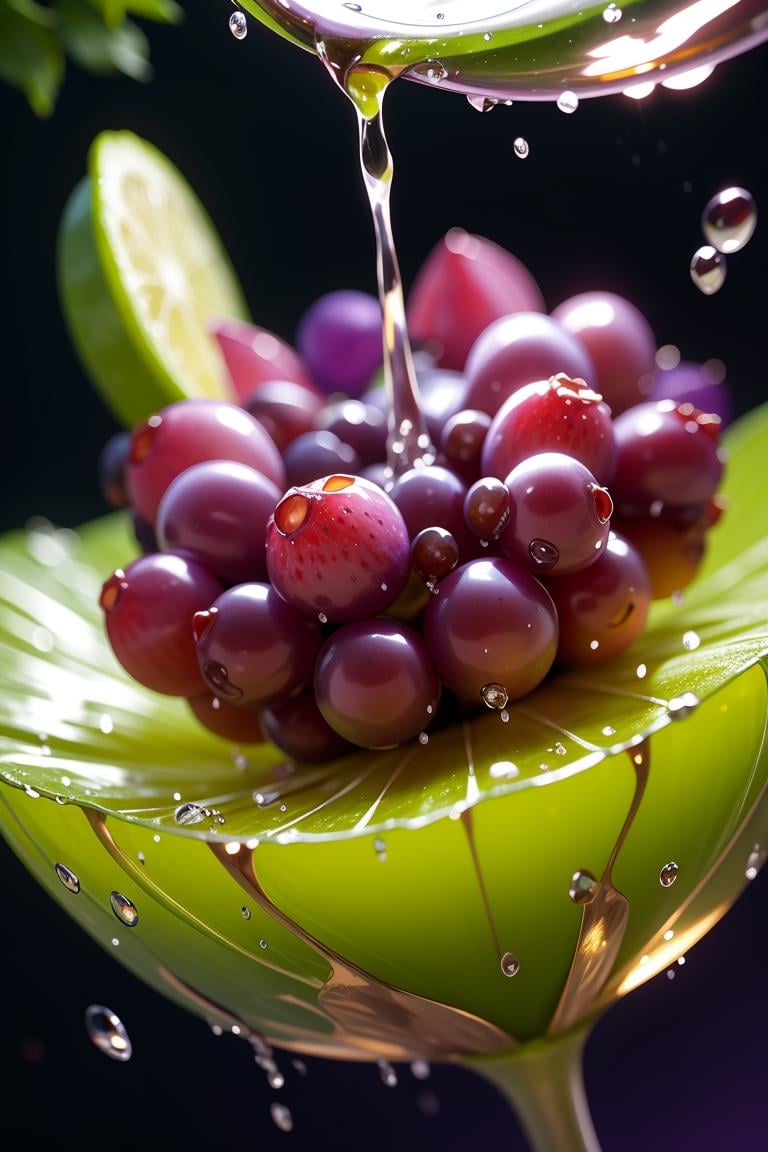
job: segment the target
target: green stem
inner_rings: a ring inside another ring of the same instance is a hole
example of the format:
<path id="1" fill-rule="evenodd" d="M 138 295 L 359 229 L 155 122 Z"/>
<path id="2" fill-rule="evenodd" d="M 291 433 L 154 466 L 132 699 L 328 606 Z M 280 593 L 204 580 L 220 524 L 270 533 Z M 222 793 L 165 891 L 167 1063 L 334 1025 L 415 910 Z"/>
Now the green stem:
<path id="1" fill-rule="evenodd" d="M 579 1030 L 560 1037 L 527 1046 L 513 1057 L 500 1061 L 473 1062 L 470 1067 L 495 1085 L 515 1110 L 529 1138 L 534 1152 L 601 1152 L 594 1129 L 584 1088 L 582 1069 L 582 1054 L 589 1030 Z"/>

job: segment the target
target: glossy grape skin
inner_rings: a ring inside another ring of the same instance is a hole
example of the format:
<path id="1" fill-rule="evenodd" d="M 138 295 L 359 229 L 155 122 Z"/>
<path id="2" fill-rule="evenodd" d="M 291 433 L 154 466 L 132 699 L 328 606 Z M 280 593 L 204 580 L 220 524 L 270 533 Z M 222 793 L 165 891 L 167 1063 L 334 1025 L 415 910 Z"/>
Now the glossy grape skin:
<path id="1" fill-rule="evenodd" d="M 453 415 L 445 422 L 438 441 L 441 453 L 448 465 L 459 472 L 464 477 L 474 481 L 478 476 L 484 441 L 491 424 L 491 418 L 487 413 L 470 409 L 463 409 Z"/>
<path id="2" fill-rule="evenodd" d="M 309 372 L 295 350 L 283 340 L 270 331 L 242 321 L 228 320 L 214 320 L 209 327 L 221 350 L 233 387 L 234 398 L 240 403 L 247 403 L 255 390 L 264 383 L 277 380 L 294 382 L 313 392 L 318 393 Z"/>
<path id="3" fill-rule="evenodd" d="M 480 334 L 494 321 L 515 312 L 545 312 L 544 302 L 536 281 L 524 265 L 512 255 L 491 241 L 456 228 L 450 230 L 426 258 L 412 285 L 407 302 L 408 327 L 413 341 L 434 347 L 439 366 L 458 371 L 463 369 L 471 347 Z"/>
<path id="4" fill-rule="evenodd" d="M 270 581 L 282 597 L 300 611 L 336 624 L 383 613 L 404 589 L 410 569 L 410 542 L 404 519 L 388 495 L 374 484 L 359 477 L 334 475 L 288 491 L 277 507 L 267 533 L 267 564 Z"/>
<path id="5" fill-rule="evenodd" d="M 119 569 L 104 583 L 100 599 L 108 638 L 118 661 L 131 676 L 145 686 L 161 694 L 188 697 L 200 694 L 206 689 L 198 667 L 192 628 L 193 614 L 209 605 L 223 591 L 221 582 L 199 563 L 171 554 L 156 553 L 136 559 L 123 570 Z"/>
<path id="6" fill-rule="evenodd" d="M 658 516 L 621 518 L 617 525 L 619 532 L 630 541 L 642 556 L 649 576 L 652 599 L 662 599 L 684 590 L 695 578 L 706 552 L 708 531 L 720 518 L 722 511 L 715 498 L 703 511 L 694 509 L 683 515 L 679 509 L 663 509 Z"/>
<path id="7" fill-rule="evenodd" d="M 489 326 L 479 337 L 472 347 L 466 363 L 467 391 L 464 407 L 481 410 L 494 417 L 506 399 L 523 386 L 563 373 L 573 378 L 582 378 L 593 388 L 596 372 L 590 356 L 582 344 L 551 317 L 530 312 L 524 312 L 501 318 Z"/>
<path id="8" fill-rule="evenodd" d="M 427 582 L 427 586 L 432 589 L 436 583 L 456 567 L 459 557 L 459 548 L 453 534 L 438 526 L 423 529 L 413 540 L 411 547 L 412 569 Z"/>
<path id="9" fill-rule="evenodd" d="M 510 495 L 509 490 L 504 482 L 495 477 L 482 477 L 468 489 L 464 505 L 464 513 L 465 521 L 472 532 L 482 540 L 488 542 L 498 539 L 509 521 L 510 509 Z"/>
<path id="10" fill-rule="evenodd" d="M 226 584 L 265 580 L 267 574 L 265 549 L 267 524 L 283 492 L 263 475 L 248 466 L 229 461 L 207 461 L 188 468 L 171 482 L 160 501 L 156 526 L 158 541 L 163 551 L 181 551 L 203 563 Z"/>
<path id="11" fill-rule="evenodd" d="M 326 393 L 342 392 L 355 399 L 363 393 L 382 361 L 383 347 L 380 304 L 374 296 L 354 290 L 342 290 L 329 293 L 315 300 L 302 316 L 297 331 L 297 348 L 318 386 Z"/>
<path id="12" fill-rule="evenodd" d="M 261 424 L 238 406 L 216 400 L 194 399 L 173 403 L 135 428 L 132 433 L 131 454 L 127 468 L 127 487 L 134 511 L 150 523 L 154 524 L 159 502 L 171 481 L 188 467 L 206 460 L 232 460 L 249 466 L 261 472 L 281 489 L 285 488 L 285 469 L 277 448 Z"/>
<path id="13" fill-rule="evenodd" d="M 100 452 L 97 465 L 100 489 L 104 501 L 111 508 L 119 510 L 128 507 L 130 502 L 127 494 L 125 476 L 130 448 L 130 432 L 122 431 L 110 437 Z"/>
<path id="14" fill-rule="evenodd" d="M 314 430 L 299 436 L 288 445 L 283 457 L 286 474 L 286 487 L 293 487 L 305 485 L 335 472 L 356 474 L 360 471 L 361 462 L 356 450 L 332 432 Z"/>
<path id="15" fill-rule="evenodd" d="M 557 660 L 575 666 L 587 666 L 604 663 L 627 649 L 644 630 L 651 601 L 651 589 L 648 574 L 640 554 L 629 541 L 612 531 L 607 546 L 598 561 L 587 569 L 572 574 L 548 579 L 546 584 L 557 609 L 560 626 Z"/>
<path id="16" fill-rule="evenodd" d="M 707 364 L 682 361 L 672 369 L 656 369 L 648 399 L 654 401 L 670 399 L 678 403 L 691 403 L 701 411 L 718 415 L 723 428 L 733 420 L 734 403 L 731 391 L 725 379 Z"/>
<path id="17" fill-rule="evenodd" d="M 441 688 L 420 636 L 410 626 L 385 618 L 356 621 L 337 630 L 325 643 L 318 658 L 314 681 L 315 695 L 319 709 L 330 726 L 351 743 L 373 749 L 393 747 L 415 737 L 428 727 L 437 710 Z"/>
<path id="18" fill-rule="evenodd" d="M 351 399 L 325 405 L 315 418 L 315 429 L 332 433 L 355 451 L 361 463 L 361 467 L 384 461 L 386 457 L 387 427 L 386 417 L 379 408 L 361 401 Z"/>
<path id="19" fill-rule="evenodd" d="M 258 582 L 239 585 L 224 592 L 194 616 L 193 629 L 198 664 L 207 687 L 225 702 L 267 706 L 285 701 L 311 681 L 316 657 L 322 641 L 322 630 L 317 622 L 299 613 L 282 599 L 270 584 Z"/>
<path id="20" fill-rule="evenodd" d="M 525 385 L 508 398 L 494 417 L 485 439 L 481 459 L 481 474 L 504 479 L 513 468 L 529 456 L 541 452 L 565 453 L 579 460 L 593 475 L 599 484 L 610 484 L 616 467 L 615 435 L 610 410 L 597 393 L 593 392 L 583 380 L 560 375 Z"/>
<path id="21" fill-rule="evenodd" d="M 213 733 L 234 744 L 251 744 L 262 743 L 265 738 L 259 714 L 256 710 L 247 706 L 239 706 L 223 700 L 208 691 L 201 695 L 187 700 L 189 708 L 200 724 Z"/>
<path id="22" fill-rule="evenodd" d="M 440 582 L 438 595 L 431 598 L 424 615 L 423 632 L 428 652 L 443 683 L 456 694 L 480 704 L 483 690 L 489 684 L 501 684 L 509 699 L 516 699 L 530 692 L 543 680 L 554 660 L 558 637 L 557 615 L 550 595 L 538 580 L 506 559 L 490 557 L 463 565 Z"/>
<path id="23" fill-rule="evenodd" d="M 719 445 L 719 418 L 701 412 L 689 405 L 676 406 L 675 401 L 661 401 L 656 403 L 650 402 L 630 408 L 613 422 L 617 451 L 616 471 L 611 481 L 611 490 L 617 510 L 624 515 L 648 515 L 656 508 L 668 508 L 698 506 L 705 507 L 714 494 L 722 477 L 723 467 Z"/>
<path id="24" fill-rule="evenodd" d="M 276 707 L 263 709 L 260 714 L 265 736 L 289 757 L 303 763 L 320 763 L 344 755 L 355 747 L 328 724 L 317 706 L 313 686 L 310 685 L 292 699 Z"/>
<path id="25" fill-rule="evenodd" d="M 607 490 L 597 485 L 592 473 L 573 457 L 558 453 L 541 453 L 528 458 L 516 466 L 505 479 L 510 499 L 509 522 L 499 537 L 499 546 L 508 558 L 535 574 L 562 575 L 587 568 L 598 560 L 608 540 L 612 502 Z"/>
<path id="26" fill-rule="evenodd" d="M 590 381 L 612 410 L 613 416 L 642 401 L 655 369 L 656 338 L 645 316 L 633 303 L 611 292 L 593 291 L 578 294 L 565 300 L 552 311 L 551 316 L 584 345 L 595 366 L 595 377 Z"/>
<path id="27" fill-rule="evenodd" d="M 397 477 L 389 491 L 390 496 L 402 513 L 411 541 L 424 529 L 438 525 L 450 532 L 454 537 L 459 547 L 461 562 L 476 556 L 480 551 L 477 539 L 468 528 L 464 519 L 464 505 L 467 489 L 463 481 L 453 472 L 439 465 L 409 469 Z"/>
<path id="28" fill-rule="evenodd" d="M 314 429 L 316 416 L 323 406 L 322 398 L 312 389 L 292 381 L 270 380 L 259 385 L 243 402 L 243 406 L 265 429 L 281 452 L 297 437 Z"/>

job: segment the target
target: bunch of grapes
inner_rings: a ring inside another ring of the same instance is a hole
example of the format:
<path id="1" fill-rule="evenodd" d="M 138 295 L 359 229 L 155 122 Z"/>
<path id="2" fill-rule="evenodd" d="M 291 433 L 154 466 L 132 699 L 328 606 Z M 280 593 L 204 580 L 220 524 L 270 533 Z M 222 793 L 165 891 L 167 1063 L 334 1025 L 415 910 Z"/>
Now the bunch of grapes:
<path id="1" fill-rule="evenodd" d="M 300 321 L 295 350 L 268 331 L 225 321 L 213 327 L 233 381 L 233 402 L 197 399 L 174 403 L 108 444 L 101 459 L 103 489 L 112 505 L 131 507 L 142 555 L 107 579 L 100 596 L 112 649 L 128 674 L 157 692 L 184 697 L 202 724 L 237 744 L 269 739 L 296 761 L 324 761 L 356 747 L 380 749 L 427 737 L 429 727 L 478 707 L 499 710 L 535 689 L 554 667 L 595 665 L 622 653 L 644 629 L 651 600 L 679 592 L 693 579 L 721 508 L 717 493 L 723 470 L 719 415 L 695 402 L 713 392 L 704 372 L 693 373 L 682 396 L 655 366 L 656 343 L 647 321 L 631 303 L 610 293 L 582 293 L 546 315 L 539 287 L 514 257 L 487 241 L 453 230 L 428 258 L 408 297 L 423 415 L 433 447 L 417 465 L 395 474 L 389 467 L 387 407 L 380 371 L 382 334 L 378 303 L 362 292 L 335 292 L 316 301 Z"/>

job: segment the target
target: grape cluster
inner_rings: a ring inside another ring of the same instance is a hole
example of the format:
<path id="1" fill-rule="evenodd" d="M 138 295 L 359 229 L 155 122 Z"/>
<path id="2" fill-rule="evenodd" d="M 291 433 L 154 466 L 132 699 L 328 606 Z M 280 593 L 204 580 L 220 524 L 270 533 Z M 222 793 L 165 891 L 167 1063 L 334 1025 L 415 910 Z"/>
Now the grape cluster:
<path id="1" fill-rule="evenodd" d="M 224 321 L 212 328 L 232 377 L 233 401 L 195 399 L 173 403 L 106 446 L 101 458 L 102 489 L 109 504 L 131 508 L 142 555 L 108 578 L 100 596 L 110 643 L 127 673 L 156 692 L 184 697 L 200 723 L 237 744 L 268 739 L 298 761 L 324 761 L 356 746 L 378 749 L 428 737 L 428 727 L 477 707 L 499 710 L 535 689 L 555 666 L 592 666 L 625 650 L 643 630 L 651 600 L 678 592 L 692 580 L 705 549 L 707 533 L 722 512 L 717 493 L 723 470 L 719 416 L 696 406 L 696 395 L 665 396 L 652 330 L 634 305 L 607 292 L 577 295 L 547 315 L 531 274 L 496 244 L 453 230 L 428 258 L 409 297 L 409 323 L 417 337 L 416 370 L 435 459 L 394 475 L 388 467 L 386 406 L 380 373 L 381 323 L 376 302 L 359 292 L 332 293 L 313 304 L 300 322 L 295 350 L 268 331 Z"/>

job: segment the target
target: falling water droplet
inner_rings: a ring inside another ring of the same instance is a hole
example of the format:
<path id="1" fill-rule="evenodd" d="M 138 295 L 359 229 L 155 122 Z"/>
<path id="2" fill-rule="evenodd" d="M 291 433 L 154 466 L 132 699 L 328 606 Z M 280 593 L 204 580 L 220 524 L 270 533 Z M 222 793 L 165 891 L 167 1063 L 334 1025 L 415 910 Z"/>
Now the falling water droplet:
<path id="1" fill-rule="evenodd" d="M 596 877 L 590 872 L 586 870 L 579 870 L 573 874 L 569 891 L 569 897 L 575 903 L 580 905 L 589 903 L 594 899 L 598 885 Z"/>
<path id="2" fill-rule="evenodd" d="M 243 40 L 247 34 L 247 21 L 245 15 L 239 11 L 234 11 L 229 18 L 229 28 L 232 35 L 238 40 Z"/>
<path id="3" fill-rule="evenodd" d="M 290 1110 L 284 1105 L 275 1102 L 271 1104 L 270 1111 L 271 1118 L 279 1130 L 285 1132 L 290 1132 L 293 1128 L 293 1119 Z"/>
<path id="4" fill-rule="evenodd" d="M 518 958 L 510 952 L 505 952 L 501 958 L 500 965 L 503 976 L 512 977 L 518 973 L 520 965 Z"/>
<path id="5" fill-rule="evenodd" d="M 696 287 L 705 295 L 713 295 L 720 289 L 725 281 L 727 268 L 725 256 L 710 245 L 706 245 L 699 248 L 694 254 L 690 263 L 690 272 L 691 278 Z"/>
<path id="6" fill-rule="evenodd" d="M 659 875 L 659 881 L 662 886 L 666 888 L 671 887 L 678 878 L 679 868 L 678 864 L 674 861 L 670 861 L 661 868 Z"/>
<path id="7" fill-rule="evenodd" d="M 757 221 L 756 207 L 752 195 L 746 190 L 739 187 L 729 187 L 719 192 L 711 198 L 704 210 L 702 217 L 702 229 L 709 244 L 722 253 L 731 254 L 743 248 L 750 239 L 755 229 Z"/>
<path id="8" fill-rule="evenodd" d="M 602 15 L 605 22 L 611 24 L 619 22 L 622 18 L 622 10 L 614 3 L 610 3 L 603 11 Z"/>
<path id="9" fill-rule="evenodd" d="M 509 699 L 508 693 L 506 689 L 502 684 L 495 682 L 490 682 L 482 687 L 480 693 L 482 701 L 489 709 L 497 711 L 503 710 L 508 703 Z"/>
<path id="10" fill-rule="evenodd" d="M 560 111 L 566 114 L 571 114 L 577 110 L 579 102 L 576 94 L 573 91 L 568 90 L 561 92 L 557 99 L 557 106 Z"/>
<path id="11" fill-rule="evenodd" d="M 398 1079 L 396 1071 L 389 1062 L 380 1058 L 377 1062 L 382 1082 L 388 1087 L 396 1087 L 398 1083 Z"/>
<path id="12" fill-rule="evenodd" d="M 124 925 L 133 928 L 138 924 L 139 918 L 139 914 L 134 904 L 125 895 L 113 890 L 110 894 L 110 904 L 115 915 Z"/>
<path id="13" fill-rule="evenodd" d="M 556 546 L 550 542 L 540 538 L 533 538 L 529 544 L 529 553 L 534 562 L 544 568 L 553 567 L 559 560 L 559 552 Z"/>
<path id="14" fill-rule="evenodd" d="M 270 1087 L 274 1090 L 279 1090 L 285 1085 L 285 1079 L 283 1075 L 279 1070 L 276 1069 L 269 1072 L 267 1076 L 267 1080 Z"/>
<path id="15" fill-rule="evenodd" d="M 80 881 L 76 874 L 60 862 L 55 863 L 55 871 L 58 878 L 67 890 L 76 895 L 80 890 Z"/>
<path id="16" fill-rule="evenodd" d="M 761 849 L 759 844 L 755 844 L 747 859 L 745 870 L 745 878 L 749 881 L 755 880 L 765 860 L 765 854 Z"/>
<path id="17" fill-rule="evenodd" d="M 521 159 L 524 159 L 528 157 L 530 149 L 528 142 L 524 137 L 516 137 L 513 143 L 513 149 L 516 156 Z"/>
<path id="18" fill-rule="evenodd" d="M 421 1081 L 428 1079 L 431 1073 L 431 1069 L 428 1062 L 421 1060 L 411 1062 L 410 1066 L 410 1070 L 414 1078 Z"/>
<path id="19" fill-rule="evenodd" d="M 122 1062 L 128 1061 L 132 1054 L 132 1045 L 126 1029 L 117 1015 L 107 1007 L 93 1004 L 87 1008 L 85 1014 L 85 1024 L 88 1036 L 97 1048 L 112 1059 Z"/>
<path id="20" fill-rule="evenodd" d="M 193 825 L 202 822 L 206 817 L 206 812 L 200 805 L 190 802 L 186 802 L 177 807 L 174 813 L 174 817 L 175 821 L 178 825 L 185 826 Z"/>

